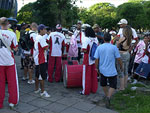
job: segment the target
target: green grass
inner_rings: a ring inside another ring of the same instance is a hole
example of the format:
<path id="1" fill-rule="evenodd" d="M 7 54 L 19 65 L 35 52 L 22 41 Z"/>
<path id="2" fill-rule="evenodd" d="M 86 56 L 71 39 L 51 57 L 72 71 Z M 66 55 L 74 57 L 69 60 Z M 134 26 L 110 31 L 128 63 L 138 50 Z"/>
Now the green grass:
<path id="1" fill-rule="evenodd" d="M 148 94 L 146 94 L 142 92 L 133 91 L 132 92 L 131 87 L 135 86 L 139 87 L 143 87 L 143 85 L 141 84 L 137 84 L 135 85 L 129 85 L 127 89 L 126 90 L 121 92 L 117 92 L 113 97 L 111 103 L 113 107 L 113 109 L 114 109 L 120 113 L 150 113 L 150 95 Z"/>

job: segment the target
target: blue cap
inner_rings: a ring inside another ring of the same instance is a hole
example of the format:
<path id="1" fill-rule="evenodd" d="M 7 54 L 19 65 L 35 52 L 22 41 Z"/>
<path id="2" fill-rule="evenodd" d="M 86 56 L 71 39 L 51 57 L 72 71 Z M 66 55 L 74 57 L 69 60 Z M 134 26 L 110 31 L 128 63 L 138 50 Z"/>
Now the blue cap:
<path id="1" fill-rule="evenodd" d="M 38 27 L 38 32 L 41 32 L 39 31 L 47 28 L 44 24 L 40 24 Z"/>

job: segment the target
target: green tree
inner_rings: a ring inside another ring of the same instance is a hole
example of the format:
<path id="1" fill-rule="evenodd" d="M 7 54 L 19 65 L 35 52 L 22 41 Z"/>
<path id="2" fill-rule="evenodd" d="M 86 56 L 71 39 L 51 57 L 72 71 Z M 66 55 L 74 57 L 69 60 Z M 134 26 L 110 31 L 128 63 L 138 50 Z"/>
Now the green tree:
<path id="1" fill-rule="evenodd" d="M 21 8 L 22 9 L 18 12 L 17 17 L 17 19 L 19 22 L 20 23 L 24 22 L 29 23 L 33 22 L 34 20 L 33 13 L 35 9 L 34 8 L 35 3 L 30 3 L 28 4 Z"/>
<path id="2" fill-rule="evenodd" d="M 11 10 L 1 9 L 0 10 L 0 17 L 8 17 L 13 16 L 11 12 Z"/>
<path id="3" fill-rule="evenodd" d="M 142 2 L 146 0 L 128 0 L 128 2 L 129 2 L 137 3 Z"/>
<path id="4" fill-rule="evenodd" d="M 144 15 L 144 11 L 143 7 L 141 3 L 125 3 L 123 4 L 119 6 L 118 5 L 117 12 L 117 20 L 122 19 L 120 18 L 124 18 L 128 20 L 129 25 L 130 25 L 135 28 L 138 29 L 140 29 L 143 25 L 144 23 L 145 25 L 144 21 L 140 21 L 142 20 Z"/>
<path id="5" fill-rule="evenodd" d="M 146 29 L 150 29 L 150 1 L 145 1 L 144 3 L 143 1 L 143 6 L 145 14 L 142 18 L 144 19 L 145 23 L 145 27 Z"/>
<path id="6" fill-rule="evenodd" d="M 30 3 L 26 5 L 18 12 L 18 17 L 16 18 L 20 21 L 28 22 L 29 23 L 33 22 L 33 21 L 38 23 L 39 24 L 43 23 L 44 24 L 49 26 L 53 26 L 53 27 L 58 23 L 62 24 L 62 25 L 67 27 L 72 25 L 78 18 L 78 14 L 77 16 L 78 10 L 78 8 L 73 5 L 72 2 L 76 2 L 76 0 L 38 0 L 34 3 Z"/>
<path id="7" fill-rule="evenodd" d="M 95 18 L 94 14 L 85 8 L 81 8 L 78 14 L 79 15 L 79 19 L 84 23 L 89 23 L 87 24 L 93 25 L 95 20 Z"/>
<path id="8" fill-rule="evenodd" d="M 90 15 L 93 15 L 91 16 L 88 15 L 89 19 L 92 19 L 94 25 L 96 23 L 98 24 L 103 28 L 107 28 L 111 29 L 112 27 L 116 26 L 115 21 L 116 15 L 116 11 L 115 11 L 116 9 L 113 4 L 107 3 L 98 3 L 94 5 L 89 8 L 89 10 L 88 10 Z"/>

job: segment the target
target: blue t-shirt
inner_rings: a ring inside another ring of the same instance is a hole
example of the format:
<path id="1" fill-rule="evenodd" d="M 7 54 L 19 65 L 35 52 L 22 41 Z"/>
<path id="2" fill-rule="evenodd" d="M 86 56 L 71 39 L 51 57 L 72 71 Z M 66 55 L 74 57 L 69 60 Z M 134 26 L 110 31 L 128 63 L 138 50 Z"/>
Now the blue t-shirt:
<path id="1" fill-rule="evenodd" d="M 105 43 L 99 46 L 98 47 L 95 53 L 94 57 L 97 59 L 99 59 L 99 68 L 100 74 L 101 72 L 104 76 L 109 77 L 117 75 L 117 71 L 116 69 L 115 62 L 116 58 L 120 58 L 120 54 L 118 48 L 116 46 L 109 43 Z"/>

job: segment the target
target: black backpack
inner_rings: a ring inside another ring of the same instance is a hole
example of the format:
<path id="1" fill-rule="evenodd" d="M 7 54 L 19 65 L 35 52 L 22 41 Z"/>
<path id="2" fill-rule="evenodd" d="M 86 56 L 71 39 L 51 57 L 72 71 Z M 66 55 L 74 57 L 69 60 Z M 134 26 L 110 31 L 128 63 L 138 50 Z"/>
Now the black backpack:
<path id="1" fill-rule="evenodd" d="M 34 42 L 30 39 L 30 35 L 35 32 L 30 32 L 30 34 L 28 30 L 28 32 L 23 33 L 19 41 L 22 48 L 23 49 L 27 51 L 28 51 L 34 47 Z"/>

